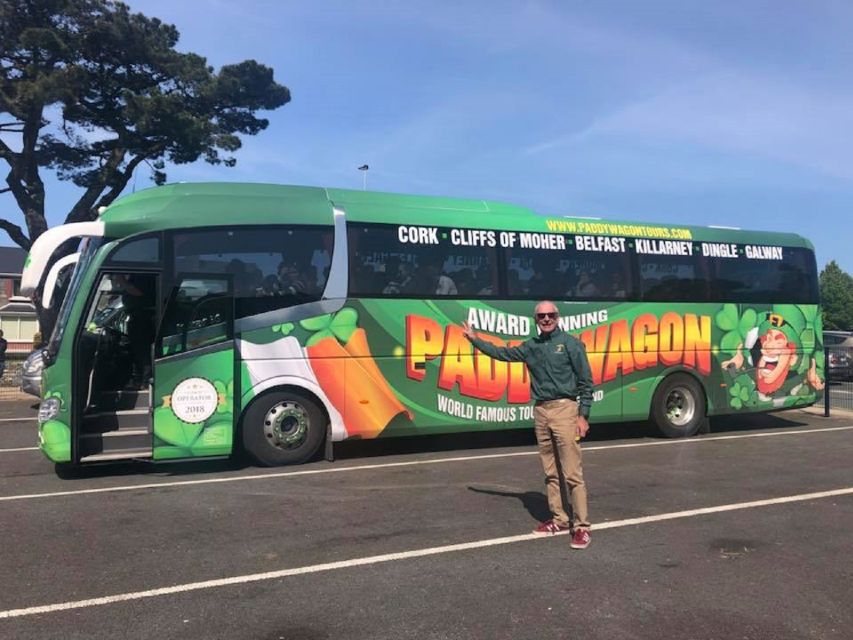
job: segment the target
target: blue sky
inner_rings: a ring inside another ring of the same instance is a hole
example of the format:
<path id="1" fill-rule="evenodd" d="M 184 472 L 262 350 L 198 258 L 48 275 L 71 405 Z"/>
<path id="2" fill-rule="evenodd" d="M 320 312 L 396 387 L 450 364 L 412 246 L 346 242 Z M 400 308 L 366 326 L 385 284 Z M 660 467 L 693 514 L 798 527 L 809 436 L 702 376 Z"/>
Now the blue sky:
<path id="1" fill-rule="evenodd" d="M 292 103 L 270 114 L 268 131 L 246 140 L 235 169 L 198 164 L 169 168 L 169 180 L 237 180 L 361 188 L 363 175 L 356 168 L 367 162 L 369 189 L 509 201 L 544 213 L 801 232 L 815 243 L 819 267 L 832 259 L 853 274 L 853 53 L 853 3 L 838 1 L 806 1 L 487 2 L 301 2 L 265 0 L 128 0 L 133 9 L 177 25 L 182 35 L 179 48 L 203 54 L 214 67 L 252 57 L 274 68 L 276 79 L 292 90 Z M 73 189 L 49 182 L 49 222 L 57 223 L 72 201 Z M 147 174 L 140 170 L 135 188 L 149 186 Z"/>

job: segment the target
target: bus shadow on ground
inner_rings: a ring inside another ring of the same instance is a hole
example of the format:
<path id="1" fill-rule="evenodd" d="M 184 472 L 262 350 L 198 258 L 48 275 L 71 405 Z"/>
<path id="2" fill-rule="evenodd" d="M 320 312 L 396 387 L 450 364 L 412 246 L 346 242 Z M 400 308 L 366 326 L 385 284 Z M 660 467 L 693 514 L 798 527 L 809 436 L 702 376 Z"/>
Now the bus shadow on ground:
<path id="1" fill-rule="evenodd" d="M 479 449 L 498 449 L 536 445 L 533 428 L 526 428 L 484 432 L 415 436 L 373 440 L 357 440 L 335 443 L 334 456 L 336 460 L 343 460 L 435 452 L 461 451 Z M 710 419 L 710 436 L 758 430 L 802 427 L 810 424 L 808 416 L 786 411 L 786 414 L 762 414 L 719 416 Z M 653 425 L 645 421 L 594 424 L 584 442 L 589 443 L 599 443 L 622 440 L 657 439 L 666 439 Z"/>
<path id="2" fill-rule="evenodd" d="M 473 450 L 497 451 L 502 449 L 537 446 L 532 427 L 516 429 L 450 434 L 425 435 L 369 440 L 353 440 L 334 443 L 334 461 L 362 460 L 367 463 L 378 458 L 429 453 L 459 452 L 460 457 Z M 102 477 L 115 477 L 144 475 L 174 477 L 223 473 L 255 469 L 259 472 L 265 471 L 239 452 L 227 459 L 180 461 L 156 464 L 146 461 L 116 463 L 73 468 L 58 464 L 56 474 L 64 480 L 78 480 Z M 784 413 L 718 416 L 710 420 L 710 435 L 717 435 L 808 426 L 820 416 L 795 411 L 788 411 Z M 650 423 L 640 421 L 593 425 L 584 443 L 602 443 L 624 440 L 665 439 Z M 311 464 L 322 464 L 322 450 Z"/>
<path id="3" fill-rule="evenodd" d="M 56 475 L 65 481 L 81 480 L 104 477 L 118 477 L 147 475 L 165 477 L 177 477 L 187 475 L 209 474 L 238 471 L 254 466 L 242 455 L 238 454 L 229 458 L 206 460 L 191 460 L 172 462 L 131 461 L 97 464 L 80 467 L 71 467 L 61 464 L 55 466 Z"/>

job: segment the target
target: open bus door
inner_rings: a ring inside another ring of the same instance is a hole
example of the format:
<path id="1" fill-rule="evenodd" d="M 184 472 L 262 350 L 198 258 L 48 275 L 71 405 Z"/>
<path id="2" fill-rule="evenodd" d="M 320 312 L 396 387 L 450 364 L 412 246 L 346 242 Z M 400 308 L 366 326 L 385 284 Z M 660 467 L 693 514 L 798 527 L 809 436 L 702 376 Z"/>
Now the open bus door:
<path id="1" fill-rule="evenodd" d="M 234 302 L 231 275 L 220 274 L 177 274 L 174 286 L 165 303 L 163 316 L 154 349 L 153 420 L 153 458 L 157 460 L 227 455 L 231 453 L 234 425 L 234 379 L 235 363 L 233 334 Z"/>
<path id="2" fill-rule="evenodd" d="M 74 397 L 80 400 L 76 402 L 75 459 L 83 463 L 130 459 L 149 459 L 152 453 L 151 404 L 151 351 L 157 314 L 157 296 L 160 274 L 152 271 L 106 270 L 102 272 L 75 344 L 75 364 Z"/>

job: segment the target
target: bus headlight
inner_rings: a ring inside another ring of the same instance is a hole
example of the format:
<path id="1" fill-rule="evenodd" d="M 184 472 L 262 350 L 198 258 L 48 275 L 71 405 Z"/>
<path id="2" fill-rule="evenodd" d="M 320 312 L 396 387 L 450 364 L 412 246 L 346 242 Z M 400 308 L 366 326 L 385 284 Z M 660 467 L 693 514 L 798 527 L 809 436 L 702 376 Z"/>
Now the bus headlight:
<path id="1" fill-rule="evenodd" d="M 40 425 L 55 417 L 58 413 L 60 409 L 60 399 L 53 397 L 45 399 L 41 402 L 38 413 L 38 421 Z"/>

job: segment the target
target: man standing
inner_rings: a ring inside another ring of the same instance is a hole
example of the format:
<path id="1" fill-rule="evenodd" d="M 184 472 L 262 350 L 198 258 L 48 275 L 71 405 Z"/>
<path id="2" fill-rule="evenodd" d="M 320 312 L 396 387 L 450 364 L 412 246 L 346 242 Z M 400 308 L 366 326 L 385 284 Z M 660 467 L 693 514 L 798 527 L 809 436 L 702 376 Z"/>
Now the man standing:
<path id="1" fill-rule="evenodd" d="M 499 347 L 478 338 L 466 321 L 462 323 L 463 333 L 474 346 L 489 357 L 504 361 L 521 361 L 526 363 L 531 381 L 531 394 L 535 402 L 534 413 L 535 433 L 546 478 L 547 496 L 552 518 L 536 527 L 534 533 L 545 535 L 574 530 L 571 545 L 575 549 L 585 549 L 590 542 L 586 487 L 583 477 L 579 440 L 586 435 L 589 428 L 587 420 L 592 402 L 592 376 L 583 343 L 558 327 L 559 312 L 552 301 L 541 301 L 535 307 L 535 321 L 540 334 L 515 347 Z M 573 524 L 562 505 L 560 470 L 568 486 L 574 519 Z"/>
<path id="2" fill-rule="evenodd" d="M 0 329 L 0 377 L 1 379 L 5 372 L 6 362 L 6 352 L 8 344 L 4 337 L 4 332 Z"/>

